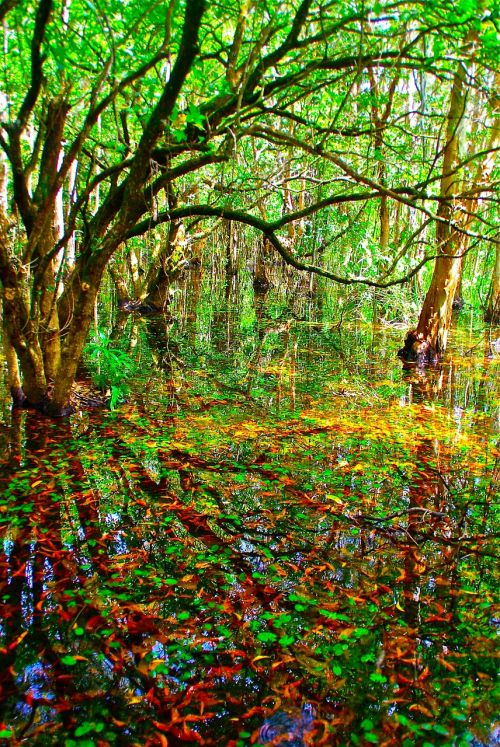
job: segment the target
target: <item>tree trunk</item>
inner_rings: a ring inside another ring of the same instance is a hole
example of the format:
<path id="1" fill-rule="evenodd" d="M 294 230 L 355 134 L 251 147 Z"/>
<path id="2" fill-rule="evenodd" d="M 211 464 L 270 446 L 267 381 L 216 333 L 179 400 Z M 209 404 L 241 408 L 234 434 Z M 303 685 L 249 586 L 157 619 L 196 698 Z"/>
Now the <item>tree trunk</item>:
<path id="1" fill-rule="evenodd" d="M 257 247 L 257 253 L 255 265 L 253 285 L 254 289 L 257 293 L 264 293 L 268 291 L 270 286 L 270 281 L 268 277 L 268 263 L 269 249 L 267 243 L 267 239 L 264 237 Z"/>
<path id="2" fill-rule="evenodd" d="M 112 261 L 108 266 L 108 271 L 114 284 L 116 290 L 118 303 L 119 307 L 124 305 L 130 301 L 130 296 L 125 278 L 125 269 L 123 263 Z"/>
<path id="3" fill-rule="evenodd" d="M 457 191 L 457 176 L 455 168 L 458 161 L 459 139 L 459 127 L 463 118 L 466 100 L 465 70 L 461 64 L 454 76 L 447 119 L 446 140 L 443 152 L 443 162 L 440 193 L 441 199 L 437 213 L 436 234 L 437 250 L 439 255 L 435 263 L 432 279 L 424 301 L 416 330 L 411 330 L 406 337 L 404 347 L 397 353 L 403 360 L 423 365 L 434 362 L 445 351 L 452 313 L 452 306 L 456 290 L 460 280 L 463 261 L 463 256 L 459 251 L 456 231 L 451 228 L 450 222 L 453 217 L 453 198 Z"/>
<path id="4" fill-rule="evenodd" d="M 170 292 L 172 283 L 178 276 L 186 264 L 185 251 L 186 243 L 184 227 L 181 223 L 170 223 L 165 249 L 160 256 L 160 264 L 156 273 L 148 285 L 146 294 L 143 300 L 143 305 L 149 307 L 153 310 L 165 311 L 171 299 Z"/>
<path id="5" fill-rule="evenodd" d="M 3 313 L 3 346 L 7 367 L 8 384 L 14 407 L 18 407 L 23 405 L 25 399 L 22 387 L 18 358 L 15 350 L 10 340 L 8 330 L 5 319 L 5 315 Z"/>
<path id="6" fill-rule="evenodd" d="M 444 149 L 443 168 L 441 184 L 441 202 L 437 213 L 441 219 L 436 228 L 438 251 L 446 256 L 438 257 L 416 330 L 409 331 L 404 348 L 397 354 L 405 360 L 424 364 L 435 360 L 445 351 L 455 298 L 459 294 L 464 261 L 470 242 L 469 232 L 481 201 L 482 190 L 488 183 L 494 167 L 500 135 L 500 125 L 498 114 L 500 107 L 500 97 L 499 93 L 500 73 L 496 74 L 495 83 L 488 103 L 492 113 L 492 121 L 488 136 L 483 148 L 484 154 L 477 164 L 470 186 L 474 189 L 468 197 L 455 199 L 456 208 L 453 212 L 452 200 L 457 191 L 459 177 L 454 171 L 458 163 L 459 137 L 458 131 L 463 118 L 466 102 L 465 85 L 466 71 L 461 65 L 455 74 L 447 122 L 446 144 Z M 494 313 L 495 295 L 498 291 L 498 284 L 495 291 L 493 277 L 490 298 L 493 304 L 492 313 Z M 448 221 L 453 217 L 454 211 L 457 228 L 451 227 Z"/>
<path id="7" fill-rule="evenodd" d="M 500 245 L 496 244 L 496 249 L 495 266 L 494 264 L 492 279 L 488 297 L 487 307 L 485 313 L 485 320 L 493 324 L 500 324 Z"/>

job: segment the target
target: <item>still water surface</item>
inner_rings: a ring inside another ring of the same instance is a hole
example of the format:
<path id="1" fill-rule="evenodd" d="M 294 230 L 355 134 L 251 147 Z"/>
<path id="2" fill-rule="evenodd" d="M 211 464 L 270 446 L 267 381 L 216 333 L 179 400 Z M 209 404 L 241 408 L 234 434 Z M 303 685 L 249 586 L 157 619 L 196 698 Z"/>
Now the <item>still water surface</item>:
<path id="1" fill-rule="evenodd" d="M 315 324 L 262 304 L 256 308 L 191 313 L 175 324 L 124 317 L 113 344 L 131 356 L 127 401 L 112 411 L 82 411 L 59 423 L 25 412 L 10 413 L 4 397 L 0 471 L 1 737 L 8 744 L 80 746 L 205 744 L 244 747 L 273 734 L 273 713 L 286 714 L 297 727 L 294 745 L 448 745 L 495 744 L 495 656 L 500 615 L 494 609 L 496 542 L 494 511 L 498 488 L 498 354 L 491 359 L 479 333 L 456 331 L 453 348 L 442 366 L 426 373 L 404 372 L 395 355 L 404 333 L 400 330 Z"/>

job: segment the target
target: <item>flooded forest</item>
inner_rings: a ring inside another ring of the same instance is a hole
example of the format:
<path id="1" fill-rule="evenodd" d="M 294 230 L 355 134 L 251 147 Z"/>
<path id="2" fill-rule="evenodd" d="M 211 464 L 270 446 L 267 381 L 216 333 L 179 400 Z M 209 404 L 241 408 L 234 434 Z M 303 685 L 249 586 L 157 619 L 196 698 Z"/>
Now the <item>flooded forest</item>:
<path id="1" fill-rule="evenodd" d="M 295 747 L 494 747 L 500 744 L 498 665 L 500 622 L 498 575 L 500 292 L 499 184 L 500 114 L 500 10 L 496 0 L 335 0 L 144 0 L 3 0 L 0 4 L 2 70 L 0 90 L 0 746 L 177 747 L 184 745 Z"/>

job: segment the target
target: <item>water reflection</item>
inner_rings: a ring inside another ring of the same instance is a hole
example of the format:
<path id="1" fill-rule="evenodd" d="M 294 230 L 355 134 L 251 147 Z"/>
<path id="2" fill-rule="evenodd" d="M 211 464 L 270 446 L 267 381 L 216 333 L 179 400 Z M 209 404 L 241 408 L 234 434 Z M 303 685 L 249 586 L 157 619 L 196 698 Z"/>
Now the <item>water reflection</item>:
<path id="1" fill-rule="evenodd" d="M 179 297 L 186 314 L 172 325 L 160 317 L 146 322 L 129 318 L 116 334 L 136 363 L 128 403 L 115 412 L 86 412 L 58 424 L 28 413 L 12 413 L 1 474 L 2 601 L 1 734 L 29 744 L 183 744 L 246 745 L 256 742 L 275 711 L 291 715 L 308 703 L 315 716 L 299 734 L 304 744 L 470 744 L 473 738 L 487 743 L 493 720 L 494 653 L 497 640 L 491 583 L 494 533 L 493 503 L 498 470 L 494 433 L 495 399 L 494 358 L 451 356 L 436 370 L 403 373 L 395 356 L 399 335 L 386 329 L 336 329 L 268 297 L 251 306 L 233 283 L 221 297 L 220 312 L 205 302 L 211 295 L 200 282 L 193 309 Z"/>

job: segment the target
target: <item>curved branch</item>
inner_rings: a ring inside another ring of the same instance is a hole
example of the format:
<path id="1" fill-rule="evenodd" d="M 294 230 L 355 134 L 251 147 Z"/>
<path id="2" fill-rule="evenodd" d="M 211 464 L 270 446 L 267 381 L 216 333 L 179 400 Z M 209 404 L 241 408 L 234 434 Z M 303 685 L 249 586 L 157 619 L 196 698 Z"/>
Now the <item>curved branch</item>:
<path id="1" fill-rule="evenodd" d="M 18 137 L 26 125 L 28 118 L 36 103 L 40 92 L 43 78 L 42 70 L 43 64 L 43 57 L 41 53 L 41 49 L 53 5 L 52 0 L 41 0 L 36 12 L 35 25 L 31 46 L 31 83 L 24 99 L 13 127 Z"/>
<path id="2" fill-rule="evenodd" d="M 419 272 L 422 267 L 429 262 L 444 256 L 440 254 L 425 255 L 421 261 L 402 277 L 391 280 L 382 281 L 359 277 L 352 278 L 341 276 L 323 268 L 300 261 L 286 248 L 273 229 L 274 224 L 265 221 L 257 217 L 239 210 L 234 210 L 229 208 L 206 205 L 199 205 L 180 208 L 158 214 L 157 218 L 153 220 L 145 220 L 138 224 L 128 233 L 127 238 L 141 235 L 161 224 L 189 217 L 198 216 L 222 218 L 248 225 L 260 231 L 268 240 L 285 262 L 296 269 L 321 276 L 343 285 L 363 285 L 378 288 L 386 288 L 406 283 Z M 465 255 L 468 250 L 456 257 Z"/>

